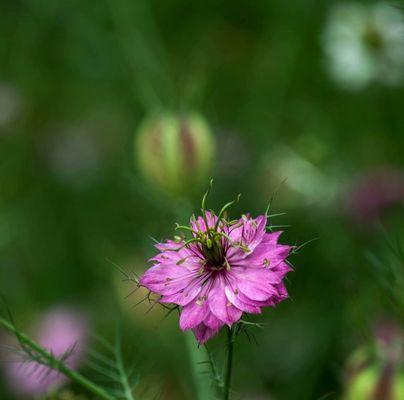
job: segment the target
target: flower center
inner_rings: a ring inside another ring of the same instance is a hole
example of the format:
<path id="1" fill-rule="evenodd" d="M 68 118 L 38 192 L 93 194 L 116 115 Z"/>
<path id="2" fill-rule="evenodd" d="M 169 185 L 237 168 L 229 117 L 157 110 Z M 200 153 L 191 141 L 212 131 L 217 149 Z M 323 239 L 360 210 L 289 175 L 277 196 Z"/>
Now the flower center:
<path id="1" fill-rule="evenodd" d="M 214 230 L 210 230 L 206 235 L 203 235 L 203 239 L 201 242 L 201 249 L 204 257 L 206 261 L 206 268 L 211 271 L 230 270 L 230 266 L 226 258 L 225 250 L 223 246 L 222 240 L 223 240 L 221 236 L 217 234 Z"/>
<path id="2" fill-rule="evenodd" d="M 212 269 L 221 269 L 224 261 L 224 255 L 223 249 L 221 243 L 221 238 L 215 238 L 213 239 L 207 238 L 202 245 L 202 251 L 205 258 L 208 266 Z"/>

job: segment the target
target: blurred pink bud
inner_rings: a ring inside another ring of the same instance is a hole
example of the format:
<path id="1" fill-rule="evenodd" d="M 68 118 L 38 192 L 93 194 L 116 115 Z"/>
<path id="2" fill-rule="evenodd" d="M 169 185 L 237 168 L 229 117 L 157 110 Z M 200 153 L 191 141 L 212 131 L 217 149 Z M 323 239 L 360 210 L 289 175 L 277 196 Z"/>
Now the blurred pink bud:
<path id="1" fill-rule="evenodd" d="M 404 340 L 403 331 L 392 321 L 385 320 L 378 323 L 375 332 L 375 339 L 373 344 L 361 347 L 355 351 L 348 361 L 347 370 L 347 382 L 345 395 L 342 399 L 351 400 L 400 400 L 404 399 L 404 375 L 403 371 L 404 357 Z"/>
<path id="2" fill-rule="evenodd" d="M 367 226 L 373 224 L 385 212 L 392 206 L 400 204 L 404 204 L 404 175 L 402 171 L 389 167 L 384 167 L 369 171 L 355 179 L 350 185 L 346 194 L 346 208 L 348 213 L 359 222 Z"/>
<path id="3" fill-rule="evenodd" d="M 65 362 L 70 368 L 75 369 L 79 366 L 80 360 L 86 343 L 88 325 L 86 317 L 81 313 L 73 309 L 62 307 L 52 309 L 42 316 L 36 322 L 33 336 L 36 341 L 49 351 L 56 357 L 61 357 L 68 352 L 69 355 Z M 58 372 L 26 359 L 24 354 L 15 355 L 11 354 L 9 362 L 5 364 L 5 375 L 11 391 L 20 396 L 26 397 L 41 395 L 59 387 L 66 382 L 66 378 Z"/>

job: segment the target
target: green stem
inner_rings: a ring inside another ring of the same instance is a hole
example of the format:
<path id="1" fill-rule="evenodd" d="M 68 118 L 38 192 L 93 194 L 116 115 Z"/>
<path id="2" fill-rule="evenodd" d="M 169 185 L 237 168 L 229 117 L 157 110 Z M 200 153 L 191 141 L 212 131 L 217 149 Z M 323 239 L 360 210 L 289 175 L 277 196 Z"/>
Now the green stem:
<path id="1" fill-rule="evenodd" d="M 235 330 L 233 326 L 232 328 L 228 328 L 227 333 L 227 358 L 225 378 L 224 394 L 223 399 L 225 400 L 229 400 L 230 398 L 230 393 L 232 373 L 233 359 L 234 336 L 234 334 Z"/>
<path id="2" fill-rule="evenodd" d="M 116 348 L 115 355 L 119 372 L 121 383 L 124 390 L 125 396 L 126 399 L 130 400 L 134 400 L 134 397 L 133 397 L 131 385 L 129 383 L 128 376 L 125 370 L 122 354 L 122 350 L 120 338 L 119 333 L 117 335 L 116 344 Z"/>
<path id="3" fill-rule="evenodd" d="M 199 346 L 198 348 L 193 332 L 187 331 L 185 334 L 191 368 L 191 372 L 193 376 L 194 383 L 196 391 L 196 399 L 201 400 L 210 400 L 215 398 L 215 392 L 213 388 L 211 380 L 209 375 L 203 374 L 201 370 L 203 365 L 207 360 L 209 358 L 209 354 L 204 346 Z"/>
<path id="4" fill-rule="evenodd" d="M 101 399 L 106 400 L 114 400 L 114 397 L 109 394 L 102 388 L 87 379 L 78 372 L 71 369 L 64 364 L 63 361 L 59 360 L 23 333 L 19 332 L 15 327 L 15 326 L 8 321 L 0 317 L 0 325 L 9 332 L 15 335 L 20 341 L 28 346 L 49 362 L 48 367 L 57 370 L 76 383 L 96 395 Z"/>

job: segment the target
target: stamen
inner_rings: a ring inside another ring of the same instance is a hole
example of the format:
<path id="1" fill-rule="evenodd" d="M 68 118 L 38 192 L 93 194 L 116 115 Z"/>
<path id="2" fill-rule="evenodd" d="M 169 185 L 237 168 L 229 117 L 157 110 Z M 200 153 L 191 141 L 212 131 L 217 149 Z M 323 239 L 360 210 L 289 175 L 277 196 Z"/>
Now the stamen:
<path id="1" fill-rule="evenodd" d="M 196 231 L 195 230 L 188 226 L 179 225 L 177 222 L 176 225 L 175 230 L 184 230 L 189 231 L 197 235 L 198 234 L 200 233 Z"/>
<path id="2" fill-rule="evenodd" d="M 218 215 L 216 223 L 214 228 L 216 232 L 217 231 L 223 215 L 226 210 L 234 204 L 238 202 L 241 196 L 241 194 L 238 194 L 236 199 L 230 202 L 229 202 L 223 206 Z"/>
<path id="3" fill-rule="evenodd" d="M 225 261 L 225 267 L 227 271 L 230 271 L 231 269 L 230 265 L 226 257 L 224 257 Z"/>
<path id="4" fill-rule="evenodd" d="M 197 301 L 196 299 L 196 304 L 200 306 L 202 306 L 207 299 L 207 296 L 205 295 L 203 296 L 198 297 Z"/>
<path id="5" fill-rule="evenodd" d="M 176 266 L 177 264 L 178 266 L 184 263 L 187 259 L 191 257 L 192 256 L 187 256 L 189 257 L 185 257 L 176 262 Z"/>
<path id="6" fill-rule="evenodd" d="M 204 243 L 198 238 L 193 238 L 188 240 L 183 244 L 183 245 L 177 248 L 165 249 L 168 251 L 179 251 L 186 247 L 190 244 L 196 242 L 198 242 L 202 244 Z"/>

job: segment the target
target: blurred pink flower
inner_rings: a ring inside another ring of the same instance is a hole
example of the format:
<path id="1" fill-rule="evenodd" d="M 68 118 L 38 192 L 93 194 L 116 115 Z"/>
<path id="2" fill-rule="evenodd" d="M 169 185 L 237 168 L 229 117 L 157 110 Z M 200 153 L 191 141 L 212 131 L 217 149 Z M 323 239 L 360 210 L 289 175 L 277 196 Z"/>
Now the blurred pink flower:
<path id="1" fill-rule="evenodd" d="M 351 400 L 366 400 L 370 399 L 381 400 L 402 400 L 404 395 L 404 388 L 403 384 L 404 380 L 403 368 L 404 356 L 404 332 L 396 322 L 385 318 L 377 323 L 375 331 L 374 340 L 368 344 L 357 348 L 349 359 L 347 364 L 346 377 L 346 391 L 344 399 Z"/>
<path id="2" fill-rule="evenodd" d="M 404 332 L 396 322 L 388 318 L 384 318 L 377 323 L 375 330 L 375 334 L 376 342 L 378 350 L 378 355 L 383 361 L 395 364 L 404 363 Z"/>
<path id="3" fill-rule="evenodd" d="M 404 204 L 404 175 L 401 171 L 388 167 L 384 167 L 367 172 L 358 178 L 350 186 L 347 192 L 346 197 L 347 210 L 353 217 L 366 225 L 373 224 L 389 207 L 399 204 Z"/>
<path id="4" fill-rule="evenodd" d="M 75 369 L 78 367 L 85 344 L 87 333 L 87 320 L 82 314 L 74 310 L 67 308 L 58 307 L 50 310 L 37 321 L 34 337 L 43 347 L 52 352 L 55 357 L 61 357 L 67 352 L 71 352 L 65 362 L 70 368 Z M 5 369 L 6 376 L 11 390 L 16 394 L 22 396 L 35 396 L 43 394 L 62 385 L 67 379 L 59 373 L 44 366 L 26 360 L 23 355 L 19 355 L 6 364 Z"/>
<path id="5" fill-rule="evenodd" d="M 254 219 L 247 215 L 235 221 L 228 221 L 215 215 L 211 212 L 205 212 L 203 217 L 192 217 L 190 227 L 194 237 L 188 241 L 181 240 L 174 241 L 170 240 L 155 246 L 161 252 L 150 260 L 155 264 L 140 278 L 140 284 L 155 293 L 161 295 L 160 303 L 173 303 L 182 307 L 180 318 L 180 327 L 183 331 L 192 329 L 199 343 L 204 343 L 216 334 L 224 324 L 230 326 L 239 320 L 244 312 L 256 314 L 261 313 L 261 307 L 273 306 L 288 297 L 283 278 L 291 269 L 285 261 L 292 247 L 279 244 L 278 239 L 281 232 L 266 233 L 267 217 L 263 215 Z"/>

